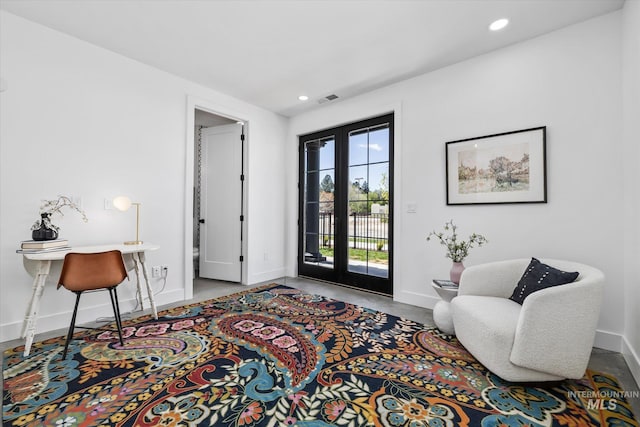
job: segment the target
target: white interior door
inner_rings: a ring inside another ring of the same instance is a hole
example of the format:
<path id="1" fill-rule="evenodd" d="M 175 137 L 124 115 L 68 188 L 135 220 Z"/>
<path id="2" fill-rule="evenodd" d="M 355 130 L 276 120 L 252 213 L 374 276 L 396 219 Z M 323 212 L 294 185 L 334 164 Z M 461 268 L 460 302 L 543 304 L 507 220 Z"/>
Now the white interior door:
<path id="1" fill-rule="evenodd" d="M 236 282 L 241 282 L 241 234 L 242 194 L 241 190 L 242 158 L 242 126 L 235 124 L 202 129 L 201 202 L 200 247 L 199 277 Z"/>

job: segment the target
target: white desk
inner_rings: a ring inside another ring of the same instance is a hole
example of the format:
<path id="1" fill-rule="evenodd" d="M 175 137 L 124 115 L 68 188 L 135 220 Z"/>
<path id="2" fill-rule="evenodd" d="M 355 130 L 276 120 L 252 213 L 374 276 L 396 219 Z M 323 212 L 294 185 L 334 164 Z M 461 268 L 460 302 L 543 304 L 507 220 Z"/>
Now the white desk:
<path id="1" fill-rule="evenodd" d="M 145 263 L 145 252 L 157 250 L 159 246 L 147 243 L 137 245 L 112 244 L 91 246 L 80 246 L 72 247 L 66 250 L 36 253 L 23 253 L 23 264 L 28 273 L 34 278 L 32 296 L 25 317 L 21 337 L 25 339 L 24 357 L 28 356 L 35 334 L 40 300 L 44 291 L 45 283 L 50 272 L 52 263 L 57 261 L 61 263 L 67 253 L 72 252 L 91 253 L 118 250 L 122 253 L 127 271 L 134 269 L 136 276 L 138 293 L 142 309 L 144 310 L 140 276 L 141 269 L 146 284 L 147 292 L 154 317 L 158 318 L 152 290 L 148 277 L 147 269 Z"/>

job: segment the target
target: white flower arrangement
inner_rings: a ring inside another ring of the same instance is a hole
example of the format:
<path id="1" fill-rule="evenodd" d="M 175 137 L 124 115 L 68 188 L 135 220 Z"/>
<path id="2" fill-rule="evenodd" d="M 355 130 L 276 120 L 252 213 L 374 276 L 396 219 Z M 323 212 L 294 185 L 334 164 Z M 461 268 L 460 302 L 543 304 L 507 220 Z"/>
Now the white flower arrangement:
<path id="1" fill-rule="evenodd" d="M 63 217 L 62 208 L 67 207 L 80 213 L 84 222 L 88 222 L 88 219 L 84 211 L 81 209 L 67 196 L 59 195 L 57 199 L 53 200 L 43 200 L 39 210 L 41 217 L 32 225 L 31 230 L 36 230 L 40 228 L 42 223 L 47 228 L 55 230 L 57 232 L 59 231 L 59 227 L 51 223 L 51 215 L 58 214 Z"/>
<path id="2" fill-rule="evenodd" d="M 451 231 L 450 235 L 446 236 L 441 232 L 438 233 L 433 231 L 429 234 L 426 240 L 428 241 L 436 237 L 441 244 L 447 247 L 447 253 L 444 255 L 449 258 L 454 262 L 462 262 L 468 255 L 469 250 L 476 245 L 479 247 L 489 242 L 484 236 L 474 233 L 470 235 L 468 241 L 459 240 L 456 231 L 457 227 L 451 219 L 450 221 L 445 223 L 444 230 Z"/>

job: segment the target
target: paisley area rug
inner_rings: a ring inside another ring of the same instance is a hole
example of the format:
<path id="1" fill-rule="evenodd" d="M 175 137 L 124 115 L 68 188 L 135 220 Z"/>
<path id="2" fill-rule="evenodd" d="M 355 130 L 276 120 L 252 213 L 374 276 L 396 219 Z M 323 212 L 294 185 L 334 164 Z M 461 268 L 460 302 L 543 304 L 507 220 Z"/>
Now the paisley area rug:
<path id="1" fill-rule="evenodd" d="M 23 359 L 21 347 L 4 352 L 3 425 L 8 426 L 259 426 L 393 426 L 428 427 L 463 426 L 638 426 L 626 399 L 614 377 L 589 371 L 582 380 L 561 382 L 542 389 L 507 383 L 486 370 L 454 338 L 409 320 L 275 284 L 213 300 L 160 312 L 159 321 L 146 316 L 125 323 L 125 346 L 121 347 L 114 332 L 84 331 L 76 334 L 66 360 L 61 360 L 63 336 L 34 344 L 30 357 Z"/>

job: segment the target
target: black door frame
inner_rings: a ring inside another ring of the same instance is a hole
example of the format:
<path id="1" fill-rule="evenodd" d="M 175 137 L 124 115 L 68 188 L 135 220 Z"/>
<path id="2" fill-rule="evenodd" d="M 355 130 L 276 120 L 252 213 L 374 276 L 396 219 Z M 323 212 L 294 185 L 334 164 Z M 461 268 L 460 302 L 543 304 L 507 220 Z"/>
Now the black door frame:
<path id="1" fill-rule="evenodd" d="M 393 264 L 394 182 L 394 113 L 387 114 L 337 127 L 323 130 L 300 136 L 299 141 L 299 179 L 298 183 L 299 193 L 298 235 L 298 275 L 355 287 L 361 289 L 393 296 Z M 378 125 L 388 122 L 389 134 L 389 197 L 388 250 L 389 254 L 388 277 L 385 278 L 348 271 L 348 195 L 349 167 L 348 162 L 349 132 Z M 305 157 L 305 142 L 326 138 L 331 136 L 334 138 L 335 180 L 334 203 L 335 220 L 334 243 L 334 263 L 333 268 L 323 267 L 305 262 L 304 236 L 305 232 L 305 176 L 306 172 Z"/>

